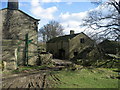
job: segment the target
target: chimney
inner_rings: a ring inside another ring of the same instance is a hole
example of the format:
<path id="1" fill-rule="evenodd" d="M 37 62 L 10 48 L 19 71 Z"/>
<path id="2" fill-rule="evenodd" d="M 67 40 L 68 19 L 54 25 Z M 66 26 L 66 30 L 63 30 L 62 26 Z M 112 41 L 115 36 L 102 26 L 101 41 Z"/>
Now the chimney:
<path id="1" fill-rule="evenodd" d="M 16 10 L 20 7 L 19 6 L 18 0 L 8 0 L 8 9 L 12 10 Z"/>
<path id="2" fill-rule="evenodd" d="M 74 30 L 70 30 L 70 35 L 74 34 Z"/>

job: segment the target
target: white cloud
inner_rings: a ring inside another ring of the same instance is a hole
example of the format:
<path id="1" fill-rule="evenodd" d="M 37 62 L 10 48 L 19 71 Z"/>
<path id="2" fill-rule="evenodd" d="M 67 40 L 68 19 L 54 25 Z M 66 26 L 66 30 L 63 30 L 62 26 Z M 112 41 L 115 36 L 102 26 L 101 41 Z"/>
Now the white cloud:
<path id="1" fill-rule="evenodd" d="M 41 2 L 47 3 L 54 2 L 61 2 L 61 0 L 41 0 Z"/>
<path id="2" fill-rule="evenodd" d="M 43 2 L 47 3 L 52 2 L 95 2 L 100 1 L 102 0 L 39 0 L 39 2 Z M 19 2 L 30 2 L 32 0 L 19 0 Z M 7 2 L 9 0 L 1 0 L 1 2 Z M 14 1 L 15 3 L 15 0 L 10 0 L 12 3 Z M 35 3 L 37 0 L 34 0 Z M 102 1 L 107 1 L 108 0 L 104 0 Z M 118 1 L 120 0 L 115 0 Z"/>
<path id="3" fill-rule="evenodd" d="M 39 2 L 39 0 L 35 0 L 37 1 L 35 3 L 34 0 L 32 0 L 31 3 L 32 6 L 31 9 L 32 14 L 38 18 L 43 19 L 51 20 L 55 18 L 54 17 L 53 14 L 58 10 L 56 6 L 51 7 L 47 8 L 46 9 L 41 6 Z"/>
<path id="4" fill-rule="evenodd" d="M 76 33 L 80 33 L 78 32 L 84 31 L 84 28 L 82 28 L 79 26 L 82 22 L 82 20 L 85 16 L 86 18 L 87 12 L 86 10 L 86 12 L 74 13 L 68 13 L 70 12 L 62 13 L 58 16 L 60 17 L 55 18 L 59 20 L 60 20 L 60 21 L 62 25 L 65 29 L 64 32 L 65 34 L 69 34 L 69 32 L 71 29 L 76 31 L 74 32 Z M 55 16 L 54 17 L 54 13 L 58 10 L 56 6 L 51 7 L 47 8 L 46 9 L 41 6 L 39 2 L 39 0 L 36 0 L 34 3 L 34 0 L 32 0 L 31 5 L 32 5 L 32 9 L 31 10 L 32 14 L 36 16 L 36 17 L 41 19 L 41 23 L 45 21 L 45 20 L 49 21 L 50 20 L 54 20 Z M 55 2 L 55 0 L 46 0 L 41 0 L 41 2 L 51 2 L 51 1 Z M 60 0 L 56 0 L 57 1 L 62 1 Z"/>
<path id="5" fill-rule="evenodd" d="M 32 0 L 31 1 L 32 8 L 33 7 L 37 6 L 35 7 L 39 6 L 39 0 L 34 0 L 36 1 Z"/>
<path id="6" fill-rule="evenodd" d="M 44 8 L 40 5 L 39 0 L 36 0 L 34 3 L 34 0 L 32 0 L 31 4 L 32 6 L 31 12 L 37 17 L 41 19 L 41 23 L 40 24 L 42 25 L 39 25 L 40 27 L 44 24 L 42 23 L 46 24 L 46 22 L 50 21 L 48 20 L 53 20 L 55 19 L 59 21 L 65 29 L 64 32 L 65 34 L 69 34 L 70 30 L 74 30 L 76 32 L 74 33 L 79 33 L 84 31 L 86 28 L 87 27 L 80 27 L 80 26 L 83 22 L 82 18 L 83 20 L 87 15 L 88 17 L 88 13 L 92 11 L 98 11 L 102 10 L 103 12 L 108 13 L 107 9 L 106 11 L 107 8 L 102 6 L 103 7 L 99 6 L 97 8 L 89 10 L 89 11 L 82 12 L 76 13 L 72 13 L 68 12 L 64 13 L 61 12 L 61 13 L 56 19 L 54 13 L 59 9 L 55 6 L 50 7 L 45 9 L 46 8 Z M 41 2 L 46 3 L 51 2 L 60 1 L 62 0 L 41 0 Z M 91 33 L 94 32 L 92 29 L 88 29 L 90 30 L 86 30 L 86 33 L 91 32 Z"/>
<path id="7" fill-rule="evenodd" d="M 67 5 L 70 5 L 74 2 L 67 2 Z"/>
<path id="8" fill-rule="evenodd" d="M 102 14 L 107 15 L 107 14 L 112 12 L 108 11 L 113 9 L 113 7 L 109 7 L 106 5 L 101 5 L 96 8 L 92 9 L 88 11 L 77 13 L 68 13 L 70 12 L 62 13 L 60 14 L 59 17 L 62 25 L 64 26 L 65 30 L 64 29 L 65 34 L 69 34 L 70 30 L 74 30 L 77 34 L 78 33 L 85 31 L 85 33 L 87 33 L 91 32 L 93 35 L 95 32 L 99 32 L 101 30 L 96 30 L 96 31 L 92 29 L 84 27 L 80 27 L 80 26 L 83 22 L 82 18 L 83 19 L 87 17 L 89 12 L 95 11 L 100 12 L 98 11 L 102 11 Z M 110 19 L 108 22 L 108 20 L 104 20 L 104 21 L 99 22 L 103 24 L 104 23 L 105 24 L 109 23 Z M 92 26 L 95 27 L 97 26 Z"/>
<path id="9" fill-rule="evenodd" d="M 21 2 L 19 3 L 19 7 L 25 7 L 29 5 Z"/>
<path id="10" fill-rule="evenodd" d="M 80 25 L 81 23 L 82 25 L 82 19 L 86 17 L 88 12 L 86 10 L 85 12 L 75 13 L 68 13 L 70 12 L 62 13 L 60 14 L 59 17 L 61 19 L 61 23 L 64 28 L 65 28 L 64 32 L 66 33 L 64 34 L 69 34 L 70 30 L 74 30 L 76 34 L 77 33 L 82 32 L 86 29 L 85 28 L 81 28 Z"/>
<path id="11" fill-rule="evenodd" d="M 64 20 L 74 20 L 78 21 L 81 20 L 81 19 L 86 17 L 87 15 L 87 11 L 85 12 L 76 13 L 72 13 L 70 14 L 69 12 L 63 13 L 65 14 L 61 13 L 60 15 L 60 19 L 61 18 Z"/>

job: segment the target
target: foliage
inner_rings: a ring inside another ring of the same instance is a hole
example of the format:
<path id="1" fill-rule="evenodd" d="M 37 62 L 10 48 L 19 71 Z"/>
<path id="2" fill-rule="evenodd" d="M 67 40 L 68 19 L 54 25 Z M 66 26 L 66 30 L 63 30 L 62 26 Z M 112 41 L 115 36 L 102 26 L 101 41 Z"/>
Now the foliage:
<path id="1" fill-rule="evenodd" d="M 39 31 L 39 35 L 41 35 L 43 39 L 43 41 L 47 41 L 57 36 L 63 35 L 63 28 L 61 24 L 60 26 L 60 23 L 56 21 L 50 21 L 50 22 L 42 27 Z"/>

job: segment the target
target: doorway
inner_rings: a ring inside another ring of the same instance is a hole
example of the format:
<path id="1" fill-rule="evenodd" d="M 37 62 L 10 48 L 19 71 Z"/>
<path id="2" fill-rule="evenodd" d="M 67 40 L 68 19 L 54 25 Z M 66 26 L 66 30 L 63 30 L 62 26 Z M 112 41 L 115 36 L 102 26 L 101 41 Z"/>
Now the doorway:
<path id="1" fill-rule="evenodd" d="M 59 58 L 61 59 L 65 59 L 65 50 L 63 49 L 59 49 Z"/>

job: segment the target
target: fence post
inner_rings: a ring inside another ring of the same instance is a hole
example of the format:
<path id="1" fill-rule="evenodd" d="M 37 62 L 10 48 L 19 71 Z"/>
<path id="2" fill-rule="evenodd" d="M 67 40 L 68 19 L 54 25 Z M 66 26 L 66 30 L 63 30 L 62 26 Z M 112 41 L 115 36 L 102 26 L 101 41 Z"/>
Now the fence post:
<path id="1" fill-rule="evenodd" d="M 25 36 L 25 58 L 24 65 L 27 65 L 28 67 L 28 32 Z"/>

